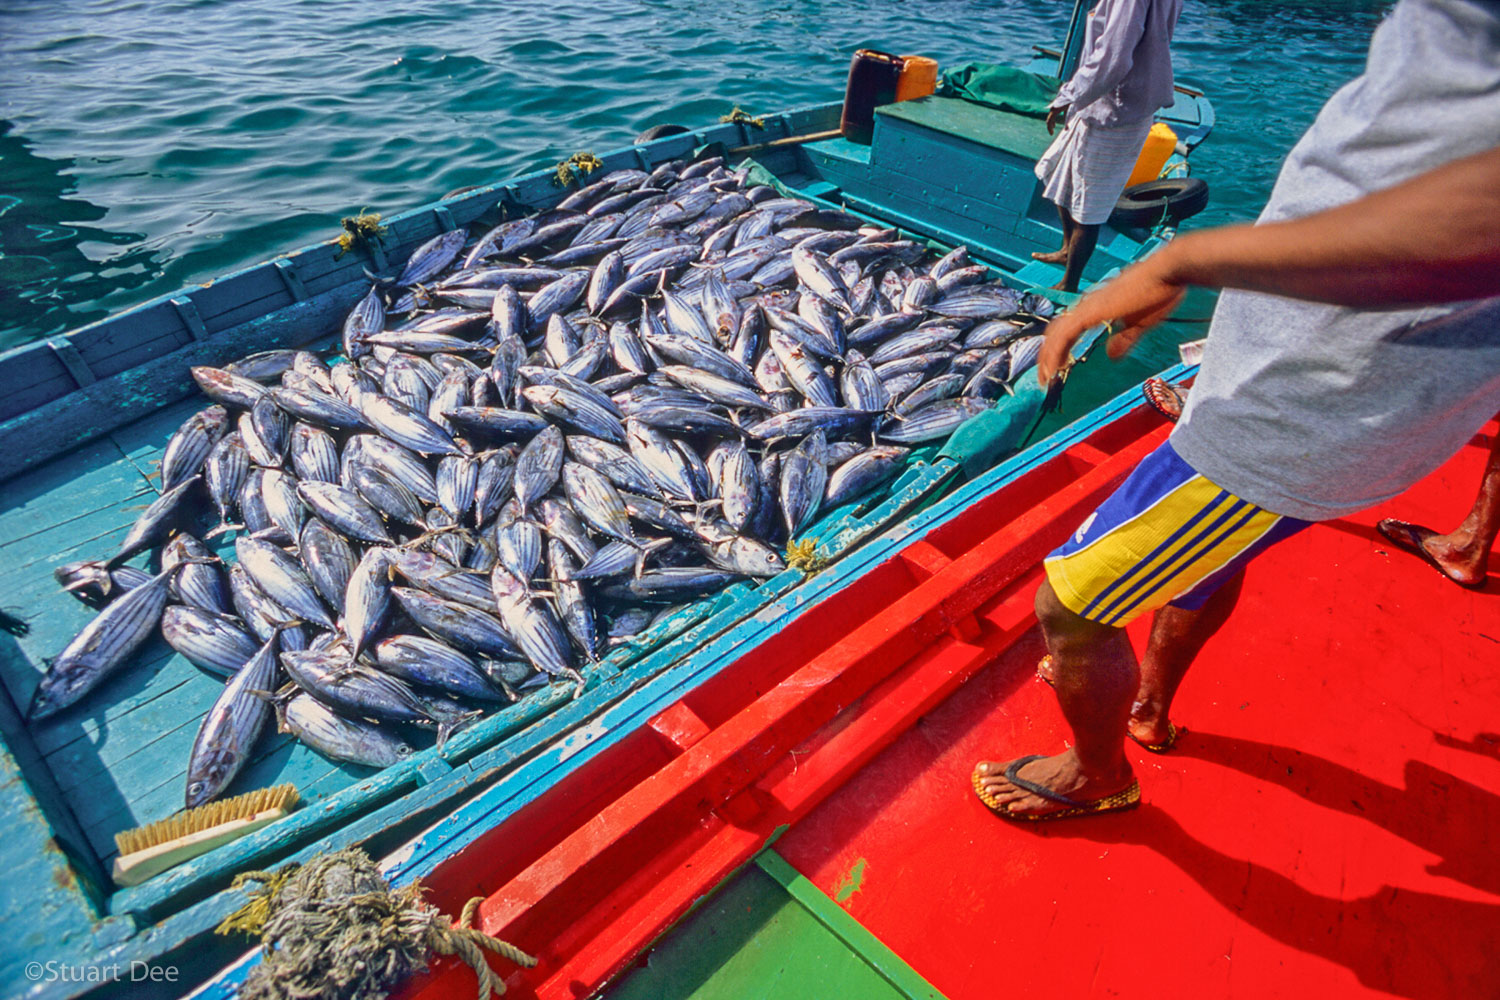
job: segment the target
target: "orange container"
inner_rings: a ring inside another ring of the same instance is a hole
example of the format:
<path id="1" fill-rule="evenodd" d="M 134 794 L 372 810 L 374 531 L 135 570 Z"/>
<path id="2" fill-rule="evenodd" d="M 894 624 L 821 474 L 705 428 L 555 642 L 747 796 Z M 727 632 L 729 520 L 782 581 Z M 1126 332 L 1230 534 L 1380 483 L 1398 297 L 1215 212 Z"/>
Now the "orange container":
<path id="1" fill-rule="evenodd" d="M 1127 182 L 1127 187 L 1156 180 L 1166 162 L 1173 152 L 1177 142 L 1177 136 L 1170 127 L 1163 123 L 1158 122 L 1153 125 L 1146 139 L 1141 153 Z"/>
<path id="2" fill-rule="evenodd" d="M 902 68 L 897 84 L 896 101 L 904 101 L 929 96 L 935 92 L 937 80 L 938 63 L 931 58 L 915 55 L 900 56 L 902 63 Z"/>

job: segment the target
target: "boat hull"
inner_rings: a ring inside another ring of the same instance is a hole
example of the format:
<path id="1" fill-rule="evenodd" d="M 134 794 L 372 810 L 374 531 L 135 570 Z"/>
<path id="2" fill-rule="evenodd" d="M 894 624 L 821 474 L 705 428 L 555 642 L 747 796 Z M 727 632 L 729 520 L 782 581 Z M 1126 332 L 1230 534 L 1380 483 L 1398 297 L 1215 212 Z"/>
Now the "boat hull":
<path id="1" fill-rule="evenodd" d="M 686 609 L 590 670 L 580 698 L 565 684 L 538 693 L 453 737 L 442 750 L 425 751 L 378 773 L 330 763 L 279 738 L 268 741 L 239 779 L 248 787 L 291 779 L 311 804 L 291 817 L 131 889 L 114 891 L 106 879 L 114 831 L 162 818 L 178 806 L 188 744 L 216 689 L 157 642 L 110 687 L 110 704 L 33 728 L 13 712 L 0 719 L 8 751 L 0 762 L 17 779 L 4 784 L 7 841 L 24 864 L 4 902 L 10 920 L 24 920 L 34 898 L 48 901 L 37 935 L 0 948 L 0 975 L 16 973 L 43 951 L 73 965 L 145 962 L 178 968 L 181 982 L 201 980 L 236 947 L 211 931 L 243 898 L 226 889 L 236 871 L 271 866 L 354 843 L 382 854 L 434 822 L 434 834 L 391 865 L 397 878 L 434 877 L 440 860 L 468 849 L 501 816 L 528 814 L 551 787 L 578 790 L 577 769 L 687 692 L 712 683 L 725 664 L 773 639 L 881 563 L 907 536 L 906 519 L 952 493 L 1033 435 L 1053 432 L 1061 418 L 1037 425 L 1020 410 L 960 448 L 925 448 L 886 492 L 830 513 L 811 533 L 827 566 L 809 578 L 795 571 L 756 585 L 739 584 Z M 388 272 L 413 248 L 439 232 L 552 206 L 565 195 L 548 169 L 385 219 L 390 233 L 374 248 L 341 255 L 332 242 L 316 245 L 49 341 L 0 356 L 0 551 L 17 571 L 0 590 L 0 600 L 28 611 L 33 631 L 19 641 L 4 637 L 0 673 L 14 703 L 25 704 L 47 657 L 86 621 L 88 613 L 53 588 L 49 572 L 59 564 L 112 550 L 153 491 L 150 473 L 172 431 L 201 404 L 186 370 L 274 347 L 329 346 L 347 308 L 369 288 L 365 268 Z M 763 158 L 769 169 L 803 196 L 883 222 L 900 221 L 915 234 L 939 243 L 968 239 L 978 259 L 1004 263 L 1001 233 L 927 226 L 919 219 L 886 217 L 885 181 L 846 195 L 829 178 L 842 149 L 836 139 L 821 148 L 778 147 Z M 764 127 L 727 123 L 603 154 L 603 170 L 649 166 L 715 145 L 730 150 L 823 131 L 838 119 L 836 103 L 766 116 Z M 1114 234 L 1099 258 L 1119 266 L 1171 236 L 1166 233 Z M 29 987 L 35 995 L 68 996 L 88 991 L 91 984 L 50 982 Z M 1109 385 L 1103 366 L 1084 364 L 1074 383 Z M 488 790 L 504 803 L 468 810 L 457 807 Z M 1004 168 L 1034 188 L 1023 160 L 1011 156 Z M 934 131 L 927 139 L 942 146 L 963 140 Z M 838 167 L 846 187 L 857 177 L 846 160 Z M 1025 288 L 1032 280 L 1007 273 L 1006 282 Z M 833 606 L 863 614 L 858 602 Z M 970 197 L 954 190 L 938 200 Z"/>

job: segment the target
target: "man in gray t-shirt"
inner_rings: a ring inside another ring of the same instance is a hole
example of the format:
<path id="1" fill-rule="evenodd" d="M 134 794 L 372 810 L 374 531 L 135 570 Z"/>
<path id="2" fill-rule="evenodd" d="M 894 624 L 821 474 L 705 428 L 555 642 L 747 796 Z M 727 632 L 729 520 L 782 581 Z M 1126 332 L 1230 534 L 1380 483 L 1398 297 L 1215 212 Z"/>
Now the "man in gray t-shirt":
<path id="1" fill-rule="evenodd" d="M 1174 308 L 1190 285 L 1223 288 L 1199 375 L 1181 421 L 1170 438 L 1048 560 L 1036 607 L 1049 647 L 1048 675 L 1076 738 L 1075 747 L 1059 755 L 977 765 L 972 784 L 984 803 L 1006 818 L 1041 819 L 1127 808 L 1140 798 L 1122 747 L 1126 735 L 1157 753 L 1170 749 L 1177 733 L 1167 717 L 1171 698 L 1197 650 L 1232 609 L 1243 565 L 1266 547 L 1312 522 L 1339 517 L 1385 501 L 1435 470 L 1500 409 L 1500 3 L 1492 0 L 1401 0 L 1373 37 L 1366 72 L 1334 95 L 1290 155 L 1258 224 L 1185 234 L 1087 297 L 1051 325 L 1037 367 L 1045 385 L 1062 367 L 1084 329 L 1107 320 L 1121 327 L 1108 346 L 1117 357 Z M 1138 666 L 1122 626 L 1145 611 L 1156 611 L 1146 655 Z"/>

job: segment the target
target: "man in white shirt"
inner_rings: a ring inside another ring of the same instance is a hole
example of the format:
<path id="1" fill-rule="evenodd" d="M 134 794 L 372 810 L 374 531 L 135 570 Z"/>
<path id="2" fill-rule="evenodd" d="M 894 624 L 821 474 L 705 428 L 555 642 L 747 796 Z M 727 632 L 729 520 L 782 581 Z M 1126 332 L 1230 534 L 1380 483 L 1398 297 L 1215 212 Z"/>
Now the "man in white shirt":
<path id="1" fill-rule="evenodd" d="M 1101 0 L 1089 16 L 1081 58 L 1076 71 L 1051 104 L 1046 122 L 1049 134 L 1065 119 L 1063 130 L 1036 165 L 1035 173 L 1044 185 L 1043 196 L 1058 206 L 1063 232 L 1063 247 L 1056 251 L 1031 255 L 1039 261 L 1064 264 L 1064 277 L 1054 288 L 1074 292 L 1097 241 L 1099 225 L 1107 221 L 1141 152 L 1156 110 L 1173 103 L 1173 74 L 1169 47 L 1183 0 Z"/>

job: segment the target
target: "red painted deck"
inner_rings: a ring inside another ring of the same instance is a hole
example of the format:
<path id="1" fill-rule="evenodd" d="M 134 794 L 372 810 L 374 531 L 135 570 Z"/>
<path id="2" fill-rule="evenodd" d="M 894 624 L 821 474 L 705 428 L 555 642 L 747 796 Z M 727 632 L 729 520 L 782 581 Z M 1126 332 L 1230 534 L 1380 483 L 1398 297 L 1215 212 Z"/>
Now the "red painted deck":
<path id="1" fill-rule="evenodd" d="M 1050 690 L 1031 676 L 1042 647 L 1035 631 L 962 686 L 787 833 L 776 849 L 835 898 L 861 865 L 862 879 L 843 907 L 952 1000 L 989 1000 L 994 997 L 1352 997 L 1467 998 L 1500 995 L 1500 580 L 1473 594 L 1447 582 L 1407 553 L 1393 552 L 1372 527 L 1380 516 L 1394 515 L 1438 526 L 1454 525 L 1472 500 L 1489 442 L 1480 437 L 1436 474 L 1381 510 L 1315 527 L 1278 546 L 1252 566 L 1238 613 L 1206 649 L 1184 685 L 1173 717 L 1190 730 L 1172 754 L 1156 757 L 1131 746 L 1145 801 L 1134 813 L 1030 827 L 1010 825 L 989 814 L 968 791 L 974 762 L 1057 750 L 1066 731 Z M 1131 630 L 1141 648 L 1145 621 Z"/>
<path id="2" fill-rule="evenodd" d="M 448 910 L 481 893 L 480 926 L 541 956 L 537 969 L 507 975 L 511 996 L 567 1000 L 593 994 L 778 833 L 777 850 L 951 1000 L 1041 997 L 1500 997 L 1500 736 L 1500 582 L 1477 594 L 1454 587 L 1407 553 L 1392 553 L 1371 527 L 1383 510 L 1306 530 L 1252 565 L 1241 608 L 1190 673 L 1174 717 L 1191 732 L 1164 758 L 1133 749 L 1146 799 L 1133 814 L 1015 827 L 989 814 L 968 791 L 973 762 L 1060 748 L 1064 730 L 1051 691 L 1031 677 L 1040 648 L 1030 607 L 1044 552 L 1063 538 L 1167 431 L 1144 406 L 970 506 L 763 642 L 443 864 L 427 881 L 434 901 Z M 1441 526 L 1457 521 L 1473 497 L 1490 439 L 1482 437 L 1388 511 Z M 470 977 L 447 962 L 402 994 L 434 998 L 469 989 Z"/>

